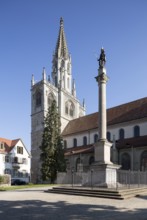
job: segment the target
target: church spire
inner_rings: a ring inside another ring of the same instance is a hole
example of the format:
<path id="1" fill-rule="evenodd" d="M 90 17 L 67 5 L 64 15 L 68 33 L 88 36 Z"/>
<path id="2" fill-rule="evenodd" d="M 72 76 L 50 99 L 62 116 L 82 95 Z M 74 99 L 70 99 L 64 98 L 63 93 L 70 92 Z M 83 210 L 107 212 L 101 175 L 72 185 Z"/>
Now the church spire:
<path id="1" fill-rule="evenodd" d="M 63 18 L 61 16 L 60 21 L 60 28 L 58 37 L 55 51 L 55 57 L 62 58 L 60 57 L 67 59 L 69 55 L 66 41 L 64 30 Z"/>

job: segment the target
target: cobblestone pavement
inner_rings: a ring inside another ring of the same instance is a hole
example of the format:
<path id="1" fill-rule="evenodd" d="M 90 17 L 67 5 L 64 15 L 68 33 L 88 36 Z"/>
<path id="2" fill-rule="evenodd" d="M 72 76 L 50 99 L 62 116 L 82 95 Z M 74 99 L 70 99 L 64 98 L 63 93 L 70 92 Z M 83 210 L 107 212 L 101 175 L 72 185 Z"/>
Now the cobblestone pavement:
<path id="1" fill-rule="evenodd" d="M 32 189 L 27 189 L 14 191 L 0 192 L 0 220 L 8 220 L 12 219 L 17 220 L 75 220 L 123 220 L 130 220 L 128 219 L 137 220 L 147 220 L 147 195 L 143 195 L 138 197 L 125 200 L 118 200 L 106 199 L 87 197 L 67 195 L 55 194 L 47 193 L 43 191 L 47 188 L 36 188 Z"/>

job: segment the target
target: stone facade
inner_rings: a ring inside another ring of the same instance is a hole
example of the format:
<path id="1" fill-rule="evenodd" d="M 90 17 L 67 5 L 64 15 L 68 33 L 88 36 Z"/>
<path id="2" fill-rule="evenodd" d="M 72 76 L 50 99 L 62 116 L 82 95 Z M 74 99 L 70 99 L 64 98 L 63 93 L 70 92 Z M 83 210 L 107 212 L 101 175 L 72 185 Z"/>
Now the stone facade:
<path id="1" fill-rule="evenodd" d="M 60 28 L 56 46 L 55 51 L 53 55 L 52 66 L 52 71 L 51 76 L 53 77 L 47 79 L 45 68 L 43 68 L 42 77 L 41 81 L 35 82 L 34 76 L 32 76 L 31 89 L 31 146 L 32 162 L 31 166 L 32 170 L 32 181 L 37 183 L 40 179 L 40 152 L 39 147 L 41 144 L 42 136 L 43 128 L 44 130 L 43 122 L 49 107 L 54 99 L 56 101 L 61 119 L 61 130 L 62 132 L 69 121 L 74 119 L 85 115 L 85 108 L 84 104 L 80 104 L 80 103 L 76 96 L 76 89 L 75 82 L 72 78 L 72 74 L 71 55 L 69 54 L 65 37 L 63 22 L 62 17 L 60 20 Z"/>

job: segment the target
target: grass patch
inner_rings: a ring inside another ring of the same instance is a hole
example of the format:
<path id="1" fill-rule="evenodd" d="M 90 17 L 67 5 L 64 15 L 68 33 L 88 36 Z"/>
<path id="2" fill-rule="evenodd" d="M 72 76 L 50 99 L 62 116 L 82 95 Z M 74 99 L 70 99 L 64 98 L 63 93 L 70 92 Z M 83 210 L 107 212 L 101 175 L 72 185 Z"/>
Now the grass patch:
<path id="1" fill-rule="evenodd" d="M 22 189 L 31 188 L 42 187 L 46 187 L 55 186 L 55 184 L 27 184 L 27 185 L 13 186 L 0 186 L 0 191 L 6 191 L 15 190 Z"/>

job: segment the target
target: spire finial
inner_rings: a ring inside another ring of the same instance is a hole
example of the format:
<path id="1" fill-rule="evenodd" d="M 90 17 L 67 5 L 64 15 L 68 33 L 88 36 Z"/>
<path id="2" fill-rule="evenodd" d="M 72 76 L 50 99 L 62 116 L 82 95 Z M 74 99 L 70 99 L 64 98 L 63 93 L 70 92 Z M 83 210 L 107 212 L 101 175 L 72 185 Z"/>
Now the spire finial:
<path id="1" fill-rule="evenodd" d="M 43 69 L 43 73 L 42 71 L 43 80 L 46 80 L 46 71 L 44 66 Z"/>

